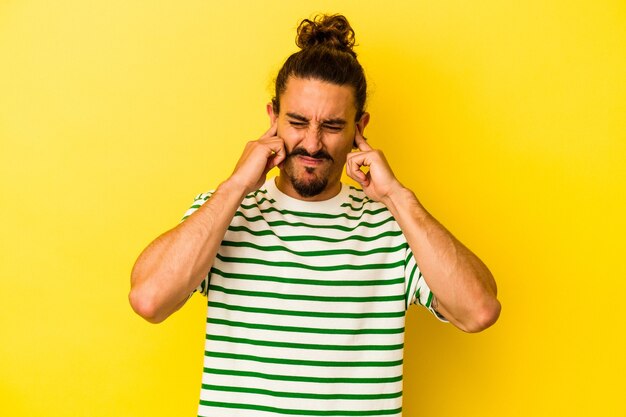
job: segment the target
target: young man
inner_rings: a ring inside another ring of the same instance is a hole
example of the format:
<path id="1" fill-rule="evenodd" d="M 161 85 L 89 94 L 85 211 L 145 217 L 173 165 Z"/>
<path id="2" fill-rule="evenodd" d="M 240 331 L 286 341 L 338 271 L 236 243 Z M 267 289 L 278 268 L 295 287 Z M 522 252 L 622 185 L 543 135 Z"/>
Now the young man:
<path id="1" fill-rule="evenodd" d="M 304 20 L 298 30 L 299 51 L 288 58 L 276 79 L 276 95 L 267 109 L 272 127 L 259 139 L 248 143 L 232 174 L 213 192 L 200 195 L 181 224 L 157 238 L 142 252 L 132 272 L 130 300 L 136 312 L 151 322 L 160 322 L 181 307 L 196 288 L 208 297 L 206 349 L 199 415 L 246 416 L 289 415 L 400 415 L 404 321 L 406 308 L 413 303 L 424 305 L 438 317 L 468 332 L 477 332 L 495 323 L 500 312 L 495 282 L 487 267 L 443 227 L 420 204 L 415 195 L 397 180 L 381 151 L 370 147 L 362 134 L 370 118 L 364 110 L 366 87 L 364 73 L 352 49 L 355 35 L 344 16 L 322 16 L 312 21 Z M 362 190 L 341 184 L 340 179 L 345 165 L 347 174 L 361 185 Z M 281 175 L 268 181 L 267 172 L 277 165 Z"/>

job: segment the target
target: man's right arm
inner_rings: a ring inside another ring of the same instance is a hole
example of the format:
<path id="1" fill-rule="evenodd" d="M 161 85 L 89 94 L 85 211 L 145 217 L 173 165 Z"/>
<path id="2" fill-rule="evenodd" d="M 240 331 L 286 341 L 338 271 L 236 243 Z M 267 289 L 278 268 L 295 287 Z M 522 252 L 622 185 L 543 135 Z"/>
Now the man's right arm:
<path id="1" fill-rule="evenodd" d="M 134 310 L 148 321 L 155 323 L 161 322 L 183 305 L 189 296 L 205 277 L 211 266 L 227 228 L 245 194 L 241 188 L 225 181 L 215 192 L 210 199 L 183 222 L 154 240 L 141 254 L 134 265 L 131 275 L 131 289 L 129 300 Z"/>
<path id="2" fill-rule="evenodd" d="M 259 188 L 263 183 L 269 170 L 282 162 L 285 156 L 283 140 L 276 136 L 276 129 L 274 124 L 259 140 L 248 143 L 232 175 L 218 187 L 209 200 L 179 225 L 156 238 L 141 254 L 134 265 L 131 275 L 131 288 L 129 299 L 132 307 L 140 316 L 153 323 L 162 322 L 184 304 L 192 292 L 206 276 L 211 267 L 225 233 L 243 198 L 250 192 Z"/>

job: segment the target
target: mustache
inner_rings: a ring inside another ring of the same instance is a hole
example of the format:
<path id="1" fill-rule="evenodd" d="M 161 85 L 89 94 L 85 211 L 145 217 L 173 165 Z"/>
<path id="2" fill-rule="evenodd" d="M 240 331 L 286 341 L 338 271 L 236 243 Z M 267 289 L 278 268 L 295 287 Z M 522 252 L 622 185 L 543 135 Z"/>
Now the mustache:
<path id="1" fill-rule="evenodd" d="M 291 152 L 287 153 L 286 159 L 292 157 L 300 155 L 300 156 L 304 156 L 316 159 L 328 159 L 326 160 L 334 161 L 332 157 L 324 150 L 320 150 L 312 154 L 311 154 L 302 147 L 295 147 Z"/>

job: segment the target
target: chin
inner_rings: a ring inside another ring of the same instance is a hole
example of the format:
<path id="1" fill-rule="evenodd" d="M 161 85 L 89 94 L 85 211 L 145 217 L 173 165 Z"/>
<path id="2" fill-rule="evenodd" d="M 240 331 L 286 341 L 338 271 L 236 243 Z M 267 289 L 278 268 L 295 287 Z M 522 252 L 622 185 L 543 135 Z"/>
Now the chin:
<path id="1" fill-rule="evenodd" d="M 325 191 L 327 187 L 328 183 L 328 178 L 319 179 L 308 181 L 303 181 L 296 179 L 292 181 L 293 187 L 298 194 L 303 197 L 313 197 L 318 195 Z"/>

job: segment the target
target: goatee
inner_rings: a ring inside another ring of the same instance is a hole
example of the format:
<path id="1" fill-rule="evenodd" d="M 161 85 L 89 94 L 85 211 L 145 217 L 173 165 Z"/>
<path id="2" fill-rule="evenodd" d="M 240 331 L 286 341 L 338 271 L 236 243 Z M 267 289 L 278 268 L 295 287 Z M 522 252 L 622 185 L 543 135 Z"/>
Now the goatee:
<path id="1" fill-rule="evenodd" d="M 295 191 L 301 196 L 307 198 L 316 196 L 325 190 L 328 184 L 328 172 L 326 171 L 321 175 L 317 175 L 310 179 L 306 180 L 297 176 L 295 171 L 294 162 L 294 157 L 299 155 L 317 159 L 326 159 L 332 162 L 333 158 L 328 153 L 323 150 L 311 154 L 302 148 L 296 148 L 286 156 L 284 166 L 284 173 L 289 179 Z M 304 169 L 308 174 L 315 175 L 316 167 L 304 167 Z"/>

